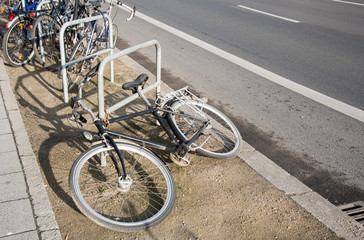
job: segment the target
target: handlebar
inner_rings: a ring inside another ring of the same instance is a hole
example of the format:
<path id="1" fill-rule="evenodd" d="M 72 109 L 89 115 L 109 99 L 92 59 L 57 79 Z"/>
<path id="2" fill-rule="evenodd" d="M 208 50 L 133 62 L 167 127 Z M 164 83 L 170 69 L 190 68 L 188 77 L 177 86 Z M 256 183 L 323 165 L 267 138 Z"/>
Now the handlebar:
<path id="1" fill-rule="evenodd" d="M 126 21 L 130 21 L 135 15 L 136 9 L 135 5 L 133 8 L 126 5 L 127 4 L 122 3 L 122 0 L 110 0 L 110 10 L 114 5 L 118 5 L 120 6 L 129 12 L 130 12 L 130 15 L 127 19 L 126 17 Z M 92 5 L 90 6 L 97 7 L 95 8 L 101 7 L 101 3 L 107 2 L 105 1 L 107 0 L 91 0 L 89 1 L 88 2 Z M 87 2 L 87 0 L 85 1 Z"/>
<path id="2" fill-rule="evenodd" d="M 119 5 L 125 9 L 130 12 L 130 14 L 129 18 L 126 19 L 126 21 L 129 21 L 135 16 L 136 8 L 135 6 L 132 8 L 122 3 L 120 4 Z M 118 2 L 120 3 L 120 1 Z"/>
<path id="3" fill-rule="evenodd" d="M 126 21 L 130 21 L 135 15 L 136 9 L 135 5 L 133 8 L 126 5 L 127 4 L 122 3 L 122 0 L 110 0 L 110 4 L 113 5 L 118 5 L 120 6 L 129 12 L 130 12 L 130 15 L 127 19 L 126 17 Z"/>

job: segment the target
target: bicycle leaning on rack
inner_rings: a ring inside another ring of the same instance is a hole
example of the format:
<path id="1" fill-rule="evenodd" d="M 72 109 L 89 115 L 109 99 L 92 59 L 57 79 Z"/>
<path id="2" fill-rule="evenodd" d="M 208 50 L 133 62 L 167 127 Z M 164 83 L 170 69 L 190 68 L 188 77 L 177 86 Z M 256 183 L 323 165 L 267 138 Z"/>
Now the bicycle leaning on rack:
<path id="1" fill-rule="evenodd" d="M 76 44 L 67 60 L 69 62 L 82 58 L 104 49 L 115 48 L 115 44 L 118 36 L 118 29 L 116 25 L 112 23 L 112 39 L 113 39 L 111 47 L 109 43 L 110 33 L 110 27 L 105 15 L 111 16 L 113 7 L 118 5 L 130 12 L 131 16 L 125 20 L 130 21 L 134 17 L 136 9 L 123 4 L 121 0 L 111 0 L 108 8 L 104 11 L 101 10 L 101 1 L 89 1 L 93 8 L 93 12 L 92 16 L 102 16 L 101 21 L 97 20 L 91 21 L 86 23 L 82 34 L 80 34 L 79 40 Z M 97 64 L 99 60 L 98 55 L 84 61 L 78 62 L 67 67 L 68 91 L 72 90 L 87 71 Z M 114 16 L 115 19 L 116 14 Z"/>
<path id="2" fill-rule="evenodd" d="M 143 89 L 148 79 L 147 74 L 142 74 L 133 81 L 123 84 L 122 88 L 138 94 L 148 108 L 146 110 L 109 119 L 99 119 L 82 99 L 82 86 L 98 73 L 98 64 L 80 81 L 77 97 L 73 97 L 70 105 L 73 109 L 73 119 L 81 125 L 86 122 L 79 110 L 84 110 L 90 114 L 99 133 L 84 132 L 84 136 L 89 140 L 101 141 L 87 150 L 78 157 L 71 168 L 69 180 L 71 195 L 81 212 L 98 224 L 117 231 L 136 231 L 146 229 L 159 223 L 170 213 L 175 201 L 176 193 L 174 181 L 169 169 L 159 156 L 153 153 L 149 148 L 169 151 L 172 160 L 179 165 L 185 166 L 190 163 L 189 155 L 194 152 L 205 156 L 223 159 L 235 156 L 241 149 L 241 137 L 236 127 L 226 116 L 194 95 L 186 87 L 157 99 L 153 106 L 143 93 Z M 105 127 L 111 124 L 144 115 L 152 113 L 171 140 L 171 146 L 113 131 Z M 120 137 L 122 141 L 115 140 Z"/>

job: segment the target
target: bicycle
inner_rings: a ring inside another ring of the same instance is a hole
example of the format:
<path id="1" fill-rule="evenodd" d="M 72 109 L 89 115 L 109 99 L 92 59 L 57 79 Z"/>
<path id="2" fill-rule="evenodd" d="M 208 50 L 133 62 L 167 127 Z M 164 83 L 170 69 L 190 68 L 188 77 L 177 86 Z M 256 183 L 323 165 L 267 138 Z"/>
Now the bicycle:
<path id="1" fill-rule="evenodd" d="M 1 0 L 0 3 L 0 14 L 8 18 L 11 12 L 16 9 L 17 5 L 18 5 L 18 1 L 14 0 Z"/>
<path id="2" fill-rule="evenodd" d="M 71 195 L 75 203 L 82 213 L 96 223 L 107 228 L 118 231 L 136 231 L 146 229 L 160 223 L 170 212 L 175 202 L 176 192 L 174 181 L 169 169 L 162 159 L 149 149 L 159 149 L 165 151 L 169 151 L 172 161 L 184 167 L 190 163 L 188 155 L 194 152 L 207 156 L 223 159 L 232 157 L 240 152 L 242 144 L 240 134 L 234 124 L 221 112 L 206 103 L 193 94 L 186 87 L 156 99 L 155 105 L 151 104 L 142 91 L 148 80 L 148 76 L 144 74 L 139 75 L 134 81 L 123 84 L 122 89 L 137 93 L 147 107 L 147 110 L 111 118 L 107 113 L 105 119 L 99 119 L 85 103 L 82 98 L 82 86 L 98 73 L 98 64 L 87 73 L 85 77 L 79 82 L 77 96 L 72 99 L 71 103 L 73 120 L 81 125 L 87 122 L 78 109 L 84 109 L 91 117 L 98 133 L 84 132 L 84 136 L 91 141 L 99 141 L 99 144 L 95 145 L 80 155 L 75 161 L 70 171 L 69 180 Z M 144 114 L 152 114 L 168 136 L 171 141 L 171 145 L 167 145 L 107 129 L 110 124 L 146 115 Z M 121 138 L 121 141 L 114 140 L 115 137 Z"/>
<path id="3" fill-rule="evenodd" d="M 33 41 L 31 35 L 33 26 L 34 18 L 39 12 L 45 11 L 49 6 L 47 0 L 40 4 L 40 1 L 34 1 L 29 7 L 25 0 L 19 1 L 19 9 L 11 13 L 9 17 L 9 23 L 5 25 L 5 28 L 8 29 L 4 35 L 2 43 L 3 51 L 5 58 L 9 64 L 15 67 L 22 66 L 28 63 L 34 56 L 33 45 Z"/>
<path id="4" fill-rule="evenodd" d="M 88 22 L 79 41 L 75 45 L 72 52 L 67 60 L 68 62 L 85 57 L 103 49 L 114 48 L 118 35 L 118 29 L 116 25 L 112 23 L 112 30 L 113 38 L 112 44 L 109 44 L 110 32 L 110 27 L 108 22 L 105 17 L 105 14 L 110 16 L 112 11 L 113 6 L 118 5 L 128 10 L 131 15 L 125 20 L 130 21 L 134 17 L 136 9 L 128 6 L 124 4 L 119 0 L 111 1 L 108 9 L 104 11 L 100 10 L 101 5 L 101 1 L 90 1 L 94 8 L 94 12 L 93 16 L 102 15 L 102 24 L 99 24 L 99 20 L 95 20 L 91 22 Z M 67 67 L 67 76 L 69 84 L 68 87 L 68 91 L 70 91 L 77 85 L 78 81 L 82 78 L 85 71 L 92 68 L 97 63 L 98 55 L 94 57 L 82 62 L 71 65 Z"/>
<path id="5" fill-rule="evenodd" d="M 34 22 L 34 26 L 31 35 L 32 40 L 33 38 L 33 47 L 37 61 L 43 66 L 52 71 L 59 70 L 60 66 L 59 32 L 61 27 L 64 23 L 72 20 L 74 16 L 74 7 L 72 3 L 68 0 L 63 0 L 57 5 L 53 4 L 52 8 L 48 11 L 38 16 Z M 65 40 L 67 41 L 67 45 L 68 49 L 72 49 L 76 41 L 77 41 L 74 33 L 70 29 L 65 36 Z M 83 17 L 89 14 L 87 9 L 83 5 L 79 7 L 79 16 Z"/>
<path id="6" fill-rule="evenodd" d="M 34 19 L 30 16 L 22 16 L 15 19 L 12 23 L 10 28 L 5 33 L 3 38 L 2 47 L 5 59 L 10 65 L 15 67 L 22 66 L 26 64 L 33 58 L 34 54 L 31 38 L 30 39 L 31 33 L 31 29 L 27 26 L 30 26 Z"/>

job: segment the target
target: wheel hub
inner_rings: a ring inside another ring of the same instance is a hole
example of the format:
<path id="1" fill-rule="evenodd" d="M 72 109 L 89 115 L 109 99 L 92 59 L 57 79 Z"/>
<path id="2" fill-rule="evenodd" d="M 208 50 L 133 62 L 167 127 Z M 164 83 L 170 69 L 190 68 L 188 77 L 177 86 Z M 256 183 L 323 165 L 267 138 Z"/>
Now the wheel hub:
<path id="1" fill-rule="evenodd" d="M 117 189 L 122 192 L 126 192 L 130 190 L 131 186 L 133 181 L 130 176 L 126 176 L 125 178 L 125 180 L 122 176 L 118 178 Z"/>

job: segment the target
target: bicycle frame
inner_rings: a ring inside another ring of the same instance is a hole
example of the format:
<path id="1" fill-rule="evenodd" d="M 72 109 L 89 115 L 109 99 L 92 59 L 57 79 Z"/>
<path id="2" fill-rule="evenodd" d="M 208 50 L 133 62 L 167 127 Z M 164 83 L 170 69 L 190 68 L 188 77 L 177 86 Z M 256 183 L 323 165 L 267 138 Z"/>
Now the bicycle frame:
<path id="1" fill-rule="evenodd" d="M 37 9 L 37 6 L 38 0 L 33 1 L 33 2 L 29 7 L 26 0 L 22 0 L 21 3 L 21 5 L 24 11 L 28 11 L 34 9 L 32 8 Z"/>
<path id="2" fill-rule="evenodd" d="M 91 31 L 90 38 L 88 42 L 87 50 L 85 56 L 90 55 L 88 54 L 92 53 L 92 48 L 95 43 L 93 45 L 93 34 L 95 31 L 97 25 L 98 19 L 88 23 L 86 28 L 85 29 L 85 33 L 91 26 Z M 96 16 L 106 14 L 108 14 L 108 11 L 104 11 L 104 12 L 97 14 L 93 15 Z M 103 29 L 97 37 L 98 38 L 102 37 L 104 31 L 104 27 Z M 109 33 L 109 31 L 106 32 Z M 108 28 L 107 30 L 109 30 Z M 105 20 L 104 21 L 105 23 Z M 109 29 L 109 26 L 108 27 Z"/>
<path id="3" fill-rule="evenodd" d="M 90 37 L 87 44 L 87 49 L 85 55 L 86 56 L 93 52 L 93 47 L 96 45 L 97 39 L 102 38 L 105 30 L 104 26 L 107 21 L 105 18 L 103 18 L 103 22 L 104 22 L 102 29 L 102 30 L 97 36 L 95 41 L 94 42 L 94 37 L 93 35 L 96 30 L 96 27 L 99 19 L 94 20 L 89 22 L 88 23 L 84 31 L 86 33 L 88 29 L 91 29 Z M 109 9 L 104 11 L 101 11 L 97 9 L 95 10 L 100 11 L 96 13 L 91 16 L 102 16 L 104 17 L 104 14 L 111 15 L 112 5 L 110 5 Z M 107 25 L 106 38 L 108 38 L 110 33 L 109 29 L 110 25 Z"/>
<path id="4" fill-rule="evenodd" d="M 92 110 L 83 103 L 82 100 L 76 101 L 81 105 L 83 109 L 89 112 L 93 119 L 94 123 L 98 130 L 100 136 L 104 138 L 105 144 L 110 144 L 116 151 L 122 167 L 121 171 L 116 159 L 112 159 L 115 165 L 115 167 L 120 177 L 126 178 L 127 174 L 124 165 L 124 160 L 115 142 L 111 136 L 115 136 L 141 144 L 143 146 L 147 146 L 151 148 L 167 151 L 174 152 L 183 157 L 187 154 L 189 149 L 191 145 L 200 135 L 205 129 L 209 123 L 209 121 L 204 121 L 203 124 L 198 131 L 190 140 L 183 142 L 179 140 L 175 136 L 164 121 L 159 113 L 160 111 L 165 112 L 170 112 L 164 109 L 153 107 L 145 97 L 141 90 L 143 89 L 139 86 L 138 91 L 139 96 L 142 98 L 148 107 L 148 110 L 138 112 L 110 119 L 105 123 L 105 121 L 99 119 L 93 114 Z M 147 114 L 152 114 L 157 120 L 160 125 L 173 143 L 173 145 L 167 145 L 156 142 L 117 132 L 104 128 L 105 124 L 110 124 L 113 123 L 130 119 L 141 116 L 145 115 Z"/>

